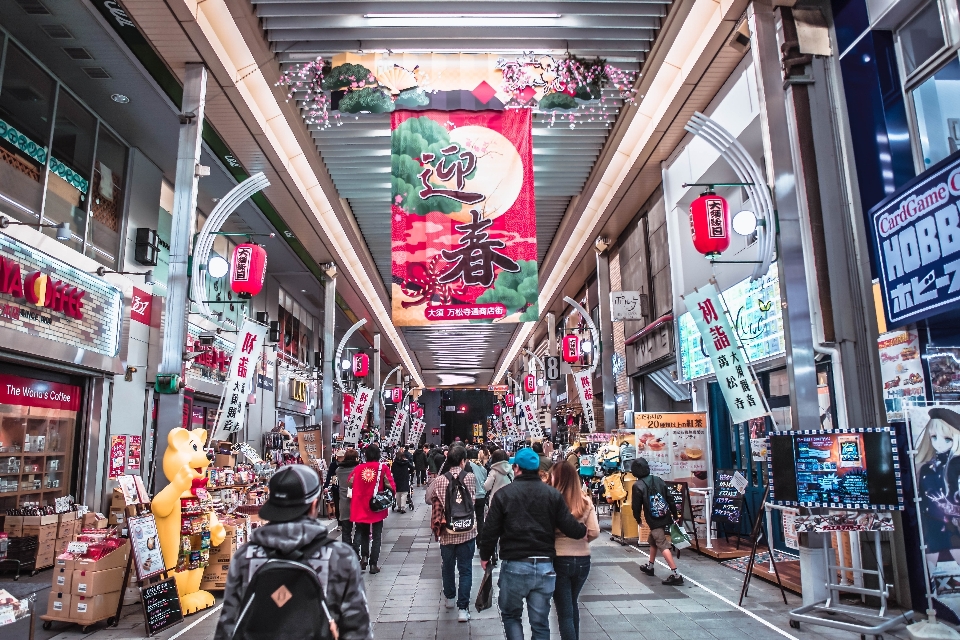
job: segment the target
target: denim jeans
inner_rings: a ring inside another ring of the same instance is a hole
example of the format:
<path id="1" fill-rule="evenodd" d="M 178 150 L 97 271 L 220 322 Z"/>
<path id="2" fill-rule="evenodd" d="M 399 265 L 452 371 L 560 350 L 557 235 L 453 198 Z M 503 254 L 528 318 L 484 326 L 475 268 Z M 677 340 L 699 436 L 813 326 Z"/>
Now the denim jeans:
<path id="1" fill-rule="evenodd" d="M 369 558 L 371 564 L 377 567 L 381 546 L 381 542 L 383 526 L 383 520 L 372 524 L 366 523 L 355 523 L 355 531 L 353 545 L 355 551 L 360 558 Z M 372 527 L 373 547 L 371 551 L 370 544 L 371 526 Z"/>
<path id="2" fill-rule="evenodd" d="M 476 538 L 467 542 L 451 545 L 440 545 L 442 564 L 442 576 L 444 597 L 450 599 L 457 597 L 457 609 L 469 609 L 471 588 L 472 588 L 472 563 L 476 547 Z M 459 590 L 456 581 L 457 574 L 459 574 Z"/>
<path id="3" fill-rule="evenodd" d="M 504 629 L 506 640 L 524 640 L 522 622 L 523 600 L 526 599 L 529 619 L 532 631 L 532 640 L 550 640 L 549 622 L 550 600 L 554 593 L 557 575 L 551 560 L 538 560 L 534 563 L 503 559 L 500 570 L 498 604 Z"/>
<path id="4" fill-rule="evenodd" d="M 590 569 L 590 556 L 557 556 L 554 561 L 554 565 L 556 573 L 556 588 L 553 596 L 557 612 L 561 640 L 579 640 L 580 620 L 578 601 L 579 594 L 587 579 Z"/>

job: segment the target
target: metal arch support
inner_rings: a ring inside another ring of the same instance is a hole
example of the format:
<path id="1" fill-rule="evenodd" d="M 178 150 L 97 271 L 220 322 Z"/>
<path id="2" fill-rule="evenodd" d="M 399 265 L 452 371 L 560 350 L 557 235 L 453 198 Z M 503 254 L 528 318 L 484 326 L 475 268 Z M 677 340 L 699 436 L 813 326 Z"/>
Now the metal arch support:
<path id="1" fill-rule="evenodd" d="M 732 134 L 712 119 L 696 111 L 684 128 L 689 132 L 700 137 L 717 150 L 734 170 L 740 180 L 744 183 L 750 199 L 757 209 L 756 214 L 764 223 L 757 227 L 758 239 L 757 243 L 759 260 L 750 279 L 755 280 L 766 274 L 774 258 L 776 238 L 776 223 L 774 206 L 770 192 L 766 185 L 763 172 L 746 150 Z"/>
<path id="2" fill-rule="evenodd" d="M 578 311 L 584 319 L 591 333 L 593 349 L 599 349 L 600 345 L 599 338 L 599 332 L 591 318 L 585 309 L 577 302 L 568 296 L 563 299 Z M 599 357 L 592 357 L 592 363 L 588 369 L 592 376 L 599 363 Z"/>
<path id="3" fill-rule="evenodd" d="M 525 348 L 521 348 L 522 352 L 526 354 L 533 359 L 537 366 L 539 366 L 541 371 L 543 371 L 545 376 L 546 369 L 545 364 L 541 358 L 531 351 Z M 539 388 L 539 384 L 537 380 L 536 373 L 536 367 L 534 367 L 534 377 L 537 382 L 536 387 Z"/>
<path id="4" fill-rule="evenodd" d="M 510 374 L 511 373 L 506 373 L 506 379 L 507 383 L 513 388 L 515 396 L 520 398 L 524 401 L 524 392 L 522 388 Z"/>
<path id="5" fill-rule="evenodd" d="M 342 391 L 345 391 L 342 380 L 341 373 L 342 369 L 341 364 L 341 356 L 347 342 L 354 332 L 367 323 L 367 319 L 360 319 L 347 330 L 340 342 L 337 349 L 334 361 L 335 380 L 338 388 Z"/>
<path id="6" fill-rule="evenodd" d="M 194 303 L 198 305 L 199 313 L 205 317 L 209 317 L 214 314 L 207 304 L 204 281 L 201 277 L 201 269 L 206 266 L 215 236 L 220 230 L 227 219 L 246 199 L 270 185 L 269 181 L 262 172 L 258 172 L 234 187 L 218 202 L 208 217 L 197 237 L 193 255 L 191 278 L 192 298 Z"/>
<path id="7" fill-rule="evenodd" d="M 385 396 L 386 388 L 381 384 L 380 402 L 383 410 L 385 411 L 385 407 L 386 403 Z M 384 380 L 389 380 L 392 375 L 398 371 L 402 366 L 398 365 L 388 372 L 384 378 Z"/>

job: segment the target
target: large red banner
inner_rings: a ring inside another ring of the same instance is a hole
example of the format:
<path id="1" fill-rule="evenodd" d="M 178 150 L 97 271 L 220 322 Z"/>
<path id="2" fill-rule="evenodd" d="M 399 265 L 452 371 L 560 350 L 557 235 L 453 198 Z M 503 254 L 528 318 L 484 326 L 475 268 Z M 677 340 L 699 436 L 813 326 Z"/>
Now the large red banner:
<path id="1" fill-rule="evenodd" d="M 475 322 L 524 322 L 538 319 L 538 290 L 536 228 L 531 132 L 532 114 L 528 108 L 494 112 L 395 111 L 392 115 L 392 296 L 394 324 L 404 326 Z"/>

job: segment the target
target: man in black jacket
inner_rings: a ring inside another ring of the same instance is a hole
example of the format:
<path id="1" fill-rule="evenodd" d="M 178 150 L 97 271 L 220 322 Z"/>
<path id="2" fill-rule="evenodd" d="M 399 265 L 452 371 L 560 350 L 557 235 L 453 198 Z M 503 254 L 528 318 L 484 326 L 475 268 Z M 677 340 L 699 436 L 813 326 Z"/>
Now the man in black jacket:
<path id="1" fill-rule="evenodd" d="M 413 460 L 415 468 L 417 481 L 417 486 L 421 486 L 426 483 L 427 453 L 429 451 L 428 446 L 425 443 L 422 449 L 417 449 L 413 456 Z"/>
<path id="2" fill-rule="evenodd" d="M 501 564 L 498 601 L 506 640 L 523 640 L 522 616 L 524 599 L 526 599 L 533 640 L 550 640 L 549 621 L 550 602 L 555 588 L 556 576 L 553 565 L 556 529 L 571 539 L 582 539 L 586 534 L 586 527 L 573 517 L 562 495 L 555 489 L 542 481 L 539 474 L 540 458 L 531 448 L 522 448 L 512 460 L 516 480 L 497 491 L 490 506 L 479 541 L 481 564 L 485 571 L 499 540 Z"/>
<path id="3" fill-rule="evenodd" d="M 675 504 L 669 495 L 665 484 L 661 478 L 650 474 L 649 464 L 645 458 L 635 458 L 631 466 L 631 472 L 637 479 L 632 490 L 632 504 L 633 514 L 639 526 L 642 514 L 650 531 L 648 538 L 649 548 L 649 559 L 647 564 L 640 567 L 641 571 L 650 576 L 654 576 L 654 564 L 658 550 L 662 553 L 664 559 L 671 571 L 671 575 L 661 582 L 665 585 L 678 586 L 684 583 L 683 578 L 679 573 L 672 553 L 669 529 L 670 525 L 679 518 Z"/>

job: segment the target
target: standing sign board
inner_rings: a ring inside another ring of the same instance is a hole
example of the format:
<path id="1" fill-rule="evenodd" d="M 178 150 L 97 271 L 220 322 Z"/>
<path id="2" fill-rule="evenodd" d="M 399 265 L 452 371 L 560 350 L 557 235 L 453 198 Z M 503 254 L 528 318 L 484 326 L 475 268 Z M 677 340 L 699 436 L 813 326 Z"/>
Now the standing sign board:
<path id="1" fill-rule="evenodd" d="M 140 588 L 147 635 L 151 636 L 164 630 L 182 621 L 183 615 L 175 579 L 171 577 L 166 580 L 161 581 L 151 585 Z"/>
<path id="2" fill-rule="evenodd" d="M 232 356 L 215 429 L 210 437 L 211 441 L 218 439 L 222 433 L 234 433 L 242 430 L 246 416 L 246 408 L 249 391 L 253 388 L 252 380 L 255 375 L 258 362 L 262 354 L 262 347 L 266 333 L 267 327 L 246 318 L 240 329 L 236 346 Z"/>
<path id="3" fill-rule="evenodd" d="M 309 426 L 301 427 L 297 429 L 297 440 L 301 458 L 304 464 L 311 466 L 318 470 L 322 457 L 322 445 L 321 441 L 322 437 L 321 425 L 311 425 Z M 246 451 L 243 451 L 250 461 L 256 464 Z"/>
<path id="4" fill-rule="evenodd" d="M 960 200 L 960 152 L 956 152 L 908 183 L 898 191 L 871 209 L 871 230 L 880 271 L 880 282 L 886 319 L 890 328 L 898 328 L 955 307 L 960 303 L 960 212 L 957 205 Z"/>
<path id="5" fill-rule="evenodd" d="M 713 503 L 711 509 L 711 519 L 715 522 L 721 522 L 725 521 L 735 525 L 739 523 L 743 502 L 743 494 L 736 487 L 734 482 L 735 470 L 731 469 L 717 469 L 715 473 Z"/>
<path id="6" fill-rule="evenodd" d="M 128 520 L 128 527 L 131 543 L 131 552 L 138 580 L 143 581 L 166 571 L 162 555 L 155 517 L 151 512 L 140 516 L 131 516 Z"/>

